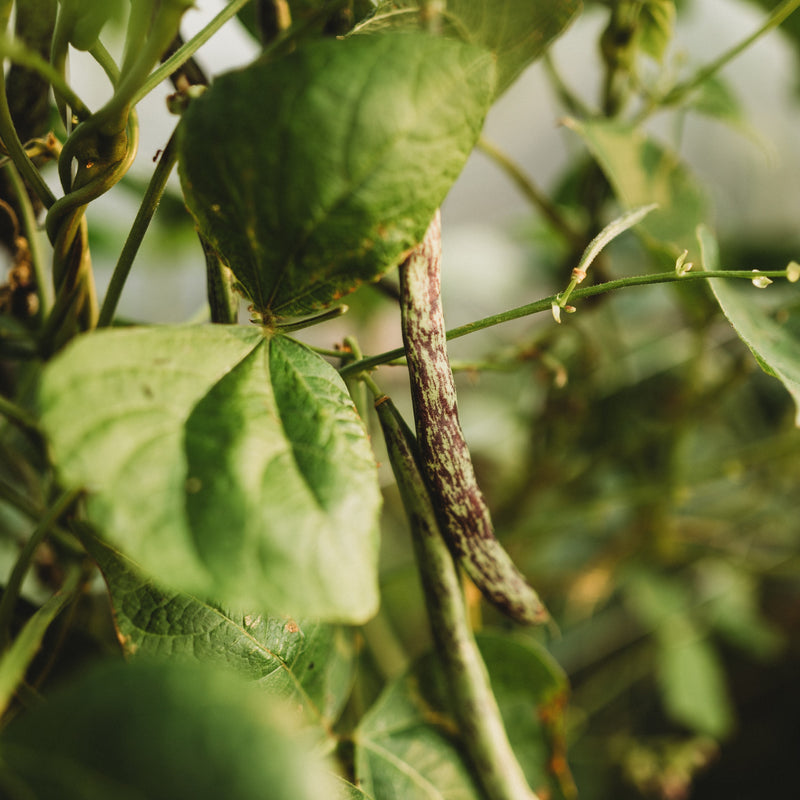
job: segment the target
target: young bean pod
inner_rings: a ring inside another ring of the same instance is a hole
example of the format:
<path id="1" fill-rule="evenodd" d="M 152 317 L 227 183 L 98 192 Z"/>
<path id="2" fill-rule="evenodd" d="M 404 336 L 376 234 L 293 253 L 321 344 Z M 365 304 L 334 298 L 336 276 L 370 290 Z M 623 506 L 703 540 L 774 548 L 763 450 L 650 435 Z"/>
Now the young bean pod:
<path id="1" fill-rule="evenodd" d="M 468 448 L 459 422 L 454 381 L 447 354 L 445 329 L 440 294 L 441 236 L 440 214 L 438 210 L 420 245 L 416 247 L 400 267 L 400 282 L 402 329 L 410 379 L 417 436 L 424 474 L 436 507 L 443 533 L 466 572 L 488 600 L 517 621 L 526 624 L 539 624 L 548 620 L 548 613 L 537 595 L 496 538 L 488 507 L 478 486 Z"/>
<path id="2" fill-rule="evenodd" d="M 409 522 L 433 638 L 446 676 L 452 711 L 458 723 L 463 743 L 488 800 L 539 800 L 529 787 L 524 774 L 509 742 L 485 666 L 469 625 L 462 588 L 452 555 L 440 533 L 439 524 L 429 490 L 422 473 L 418 451 L 412 433 L 388 396 L 382 395 L 375 399 L 375 407 L 385 440 L 389 458 Z"/>

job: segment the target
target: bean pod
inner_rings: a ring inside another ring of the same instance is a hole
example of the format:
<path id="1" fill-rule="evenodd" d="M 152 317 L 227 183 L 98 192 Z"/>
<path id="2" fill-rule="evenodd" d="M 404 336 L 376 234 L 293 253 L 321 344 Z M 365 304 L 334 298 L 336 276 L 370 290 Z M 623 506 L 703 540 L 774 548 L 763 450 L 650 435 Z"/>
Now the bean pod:
<path id="1" fill-rule="evenodd" d="M 454 380 L 447 354 L 445 329 L 440 295 L 441 225 L 438 210 L 420 245 L 413 250 L 400 268 L 401 320 L 411 386 L 417 438 L 425 477 L 435 505 L 440 525 L 450 547 L 467 573 L 488 600 L 514 619 L 525 624 L 539 624 L 548 620 L 548 613 L 539 598 L 496 538 L 489 510 L 478 484 L 467 445 L 459 421 Z"/>

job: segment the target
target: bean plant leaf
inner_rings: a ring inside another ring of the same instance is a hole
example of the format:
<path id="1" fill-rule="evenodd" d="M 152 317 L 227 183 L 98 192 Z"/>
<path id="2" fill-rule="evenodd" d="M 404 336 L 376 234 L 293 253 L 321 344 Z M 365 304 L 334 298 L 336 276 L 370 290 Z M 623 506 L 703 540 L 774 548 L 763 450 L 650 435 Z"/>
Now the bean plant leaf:
<path id="1" fill-rule="evenodd" d="M 724 668 L 711 641 L 706 637 L 685 617 L 675 617 L 658 631 L 659 652 L 658 659 L 658 677 L 666 710 L 674 720 L 699 733 L 721 739 L 730 732 L 733 726 L 733 712 L 726 685 Z"/>
<path id="2" fill-rule="evenodd" d="M 421 239 L 431 219 L 463 167 L 477 139 L 491 99 L 495 71 L 491 54 L 479 48 L 422 34 L 410 33 L 320 41 L 274 62 L 261 61 L 218 78 L 210 90 L 190 105 L 180 124 L 180 174 L 187 204 L 202 232 L 225 259 L 257 309 L 268 318 L 300 316 L 333 304 L 350 291 L 394 267 Z"/>
<path id="3" fill-rule="evenodd" d="M 553 40 L 563 32 L 583 6 L 580 0 L 448 0 L 443 9 L 439 21 L 442 34 L 488 49 L 497 60 L 497 80 L 494 97 L 499 97 L 517 79 L 524 69 L 544 53 Z M 355 29 L 357 33 L 374 33 L 392 30 L 424 29 L 428 23 L 421 0 L 383 0 L 376 8 L 374 14 Z"/>
<path id="4" fill-rule="evenodd" d="M 79 338 L 45 368 L 39 399 L 42 421 L 63 484 L 87 489 L 87 516 L 98 532 L 164 587 L 214 599 L 228 607 L 345 622 L 366 621 L 377 606 L 376 565 L 379 494 L 376 468 L 363 425 L 335 369 L 307 348 L 282 336 L 264 336 L 260 330 L 217 326 L 131 329 L 98 332 Z"/>
<path id="5" fill-rule="evenodd" d="M 639 23 L 638 44 L 642 51 L 646 53 L 659 62 L 663 61 L 664 56 L 673 35 L 676 15 L 675 0 L 646 0 L 641 9 Z"/>
<path id="6" fill-rule="evenodd" d="M 745 287 L 733 286 L 734 281 L 718 280 L 711 281 L 712 291 L 726 317 L 738 335 L 751 351 L 764 371 L 782 382 L 794 400 L 797 410 L 795 422 L 800 427 L 800 338 L 770 316 L 755 300 L 753 293 L 760 291 L 749 285 Z M 703 258 L 703 267 L 708 270 L 719 270 L 719 256 L 717 243 L 712 233 L 704 226 L 697 230 Z"/>
<path id="7" fill-rule="evenodd" d="M 565 124 L 580 135 L 608 179 L 619 202 L 626 208 L 633 208 L 657 202 L 658 208 L 646 217 L 637 228 L 652 245 L 666 252 L 673 260 L 685 249 L 693 253 L 696 241 L 695 231 L 698 224 L 705 222 L 708 216 L 707 199 L 689 170 L 676 155 L 651 138 L 642 130 L 624 123 L 601 120 L 580 120 L 568 119 Z"/>
<path id="8" fill-rule="evenodd" d="M 160 656 L 211 663 L 235 670 L 272 694 L 284 697 L 296 708 L 302 708 L 308 719 L 329 728 L 338 718 L 352 685 L 354 662 L 353 634 L 351 629 L 328 625 L 312 620 L 233 613 L 191 595 L 163 589 L 144 575 L 129 558 L 97 538 L 83 537 L 90 553 L 101 569 L 108 585 L 118 638 L 128 656 Z"/>
<path id="9" fill-rule="evenodd" d="M 139 661 L 129 664 L 117 660 L 88 670 L 40 705 L 7 726 L 0 735 L 0 786 L 3 796 L 49 798 L 64 800 L 173 800 L 184 796 L 200 800 L 263 800 L 266 792 L 271 800 L 314 800 L 334 796 L 335 784 L 321 759 L 315 755 L 307 736 L 299 734 L 289 709 L 231 674 L 194 664 Z"/>
<path id="10" fill-rule="evenodd" d="M 482 796 L 459 749 L 458 732 L 450 712 L 445 680 L 433 653 L 421 658 L 408 674 L 390 684 L 362 721 L 356 735 L 356 769 L 359 780 L 375 797 L 394 796 L 417 800 L 478 798 Z M 565 675 L 548 653 L 531 642 L 497 634 L 480 634 L 478 643 L 490 674 L 493 688 L 511 743 L 532 787 L 541 788 L 570 781 L 567 773 L 552 774 L 549 766 L 562 764 L 563 739 L 559 728 L 567 689 Z"/>

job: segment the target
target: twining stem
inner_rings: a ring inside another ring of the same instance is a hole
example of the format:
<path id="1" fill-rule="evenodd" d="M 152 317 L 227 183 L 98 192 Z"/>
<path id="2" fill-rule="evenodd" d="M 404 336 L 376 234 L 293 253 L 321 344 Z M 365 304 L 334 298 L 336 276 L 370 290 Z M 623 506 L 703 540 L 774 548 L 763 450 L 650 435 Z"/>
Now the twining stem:
<path id="1" fill-rule="evenodd" d="M 375 383 L 364 376 L 376 397 L 375 406 L 385 439 L 390 460 L 410 525 L 415 553 L 424 593 L 431 630 L 440 663 L 445 673 L 452 711 L 457 720 L 464 747 L 489 800 L 539 800 L 530 788 L 509 742 L 487 671 L 470 628 L 460 580 L 453 558 L 439 531 L 435 510 L 422 473 L 413 435 L 390 399 L 381 393 Z"/>
<path id="2" fill-rule="evenodd" d="M 38 225 L 28 192 L 15 165 L 11 163 L 5 167 L 17 201 L 17 207 L 21 215 L 22 227 L 27 241 L 30 260 L 36 283 L 36 289 L 39 305 L 37 312 L 39 318 L 45 318 L 52 305 L 52 299 L 39 240 Z"/>
<path id="3" fill-rule="evenodd" d="M 9 640 L 11 620 L 21 586 L 30 566 L 36 549 L 58 520 L 72 505 L 80 494 L 80 490 L 69 490 L 62 493 L 38 524 L 25 544 L 18 558 L 6 583 L 0 602 L 0 651 L 4 650 Z"/>
<path id="4" fill-rule="evenodd" d="M 158 206 L 170 174 L 177 160 L 177 149 L 174 131 L 162 152 L 132 226 L 119 257 L 111 278 L 98 319 L 98 327 L 105 327 L 111 324 L 124 286 L 147 229 Z"/>
<path id="5" fill-rule="evenodd" d="M 0 60 L 0 139 L 14 164 L 22 176 L 47 208 L 55 202 L 55 197 L 26 152 L 22 143 L 19 138 L 12 118 L 7 96 L 5 76 L 1 57 Z"/>
<path id="6" fill-rule="evenodd" d="M 138 102 L 190 59 L 217 31 L 251 0 L 231 0 L 227 6 L 200 31 L 186 42 L 167 59 L 152 73 L 135 94 L 133 100 L 134 104 Z M 306 30 L 316 24 L 318 20 L 326 18 L 330 13 L 345 5 L 349 0 L 330 0 L 330 2 L 324 3 L 280 33 L 272 42 L 265 46 L 261 57 L 265 58 Z"/>
<path id="7" fill-rule="evenodd" d="M 752 281 L 754 276 L 753 271 L 729 271 L 725 270 L 707 271 L 678 275 L 675 270 L 667 272 L 621 278 L 590 286 L 577 288 L 571 295 L 572 300 L 582 299 L 629 287 L 677 282 L 698 281 L 709 279 L 736 279 Z M 500 324 L 545 311 L 551 311 L 553 305 L 558 303 L 560 295 L 556 294 L 534 302 L 471 322 L 447 331 L 446 336 L 448 341 L 456 339 Z M 405 348 L 398 348 L 350 363 L 338 370 L 343 377 L 368 370 L 390 362 L 403 363 L 399 360 L 405 357 Z M 758 275 L 770 278 L 786 278 L 786 270 L 769 271 L 765 270 Z"/>

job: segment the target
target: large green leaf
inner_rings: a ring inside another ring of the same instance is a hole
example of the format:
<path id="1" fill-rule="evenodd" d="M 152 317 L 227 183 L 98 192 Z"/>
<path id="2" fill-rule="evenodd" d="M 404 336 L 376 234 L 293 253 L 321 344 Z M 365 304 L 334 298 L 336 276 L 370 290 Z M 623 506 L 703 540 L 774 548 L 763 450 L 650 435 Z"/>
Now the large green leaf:
<path id="1" fill-rule="evenodd" d="M 200 800 L 313 800 L 334 796 L 334 783 L 304 737 L 298 736 L 291 713 L 270 697 L 229 674 L 197 665 L 139 661 L 132 664 L 116 662 L 87 671 L 44 703 L 8 726 L 0 737 L 0 793 L 3 797 L 36 800 L 174 800 L 179 797 Z"/>
<path id="2" fill-rule="evenodd" d="M 590 120 L 580 121 L 569 119 L 565 124 L 581 136 L 608 179 L 620 203 L 627 209 L 657 203 L 659 207 L 645 218 L 637 228 L 654 245 L 674 258 L 686 248 L 695 259 L 696 227 L 708 219 L 707 200 L 691 173 L 676 155 L 651 138 L 642 130 L 624 123 L 604 120 Z"/>
<path id="3" fill-rule="evenodd" d="M 118 638 L 129 656 L 164 656 L 202 661 L 234 669 L 269 692 L 287 698 L 294 707 L 302 708 L 308 719 L 330 727 L 338 718 L 352 685 L 354 663 L 353 630 L 308 620 L 231 613 L 193 596 L 163 589 L 142 574 L 131 560 L 99 539 L 87 539 L 88 549 L 101 568 L 108 584 Z"/>
<path id="4" fill-rule="evenodd" d="M 376 468 L 364 428 L 335 369 L 305 347 L 281 336 L 266 337 L 258 330 L 215 326 L 205 327 L 131 329 L 93 333 L 78 339 L 46 368 L 40 391 L 41 416 L 63 484 L 88 489 L 87 515 L 99 532 L 165 587 L 213 598 L 227 607 L 359 623 L 373 614 L 376 606 L 377 517 L 380 501 Z"/>
<path id="5" fill-rule="evenodd" d="M 733 285 L 734 281 L 716 280 L 711 282 L 713 292 L 723 312 L 739 336 L 749 348 L 764 371 L 781 381 L 794 399 L 797 408 L 796 423 L 800 427 L 800 341 L 797 336 L 770 316 L 754 299 L 754 293 L 760 291 L 749 285 L 742 287 Z M 703 267 L 708 270 L 719 270 L 719 256 L 717 243 L 712 233 L 704 226 L 697 230 L 703 257 Z"/>
<path id="6" fill-rule="evenodd" d="M 482 796 L 458 748 L 457 733 L 448 705 L 448 693 L 436 658 L 430 654 L 420 660 L 409 673 L 389 686 L 363 719 L 356 736 L 356 771 L 366 790 L 378 798 L 400 798 L 411 800 L 468 800 Z M 567 689 L 565 676 L 549 654 L 531 642 L 503 635 L 483 633 L 477 638 L 511 743 L 531 786 L 539 790 L 570 778 L 563 773 L 552 775 L 550 766 L 561 763 L 561 745 L 559 729 Z"/>
<path id="7" fill-rule="evenodd" d="M 260 62 L 220 77 L 202 97 L 193 102 L 181 121 L 180 171 L 186 202 L 204 234 L 222 254 L 258 310 L 268 318 L 302 315 L 320 309 L 396 265 L 421 239 L 433 215 L 460 172 L 477 139 L 492 95 L 495 69 L 489 52 L 450 40 L 410 33 L 318 42 L 275 62 Z"/>
<path id="8" fill-rule="evenodd" d="M 580 0 L 446 0 L 440 20 L 442 31 L 445 35 L 488 49 L 497 60 L 497 79 L 495 98 L 503 93 L 516 79 L 524 69 L 545 52 L 550 43 L 561 34 L 583 6 Z M 427 24 L 420 0 L 385 0 L 380 2 L 372 16 L 356 28 L 357 33 L 423 28 Z"/>

